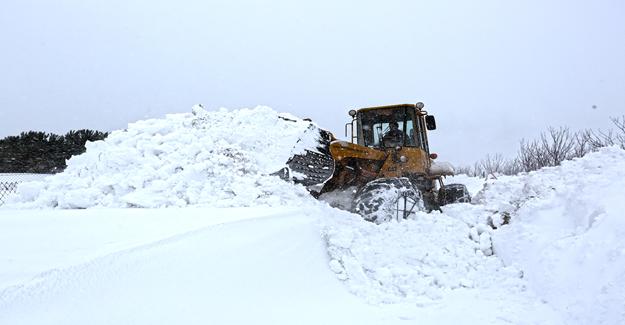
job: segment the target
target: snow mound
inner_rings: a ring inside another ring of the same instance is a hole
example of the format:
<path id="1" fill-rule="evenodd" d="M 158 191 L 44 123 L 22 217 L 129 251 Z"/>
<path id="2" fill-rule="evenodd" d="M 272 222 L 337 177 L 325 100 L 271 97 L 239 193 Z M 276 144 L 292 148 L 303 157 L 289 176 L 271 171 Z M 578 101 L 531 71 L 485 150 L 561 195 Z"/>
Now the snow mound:
<path id="1" fill-rule="evenodd" d="M 110 207 L 159 207 L 199 205 L 218 207 L 271 205 L 299 202 L 303 199 L 312 200 L 302 186 L 289 186 L 270 174 L 282 168 L 292 154 L 316 143 L 318 133 L 312 132 L 314 125 L 291 115 L 278 113 L 267 107 L 248 109 L 207 111 L 196 105 L 191 113 L 171 114 L 162 119 L 151 119 L 130 124 L 126 130 L 112 132 L 106 140 L 87 143 L 86 153 L 69 159 L 65 172 L 49 177 L 45 181 L 24 183 L 18 189 L 18 194 L 12 201 L 14 207 L 47 207 L 70 208 Z"/>
<path id="2" fill-rule="evenodd" d="M 440 213 L 420 213 L 412 219 L 378 225 L 366 222 L 357 216 L 338 211 L 336 217 L 324 219 L 325 225 L 323 235 L 328 247 L 329 267 L 353 293 L 374 304 L 407 304 L 423 306 L 447 299 L 457 292 L 488 292 L 493 300 L 524 304 L 526 309 L 540 308 L 548 311 L 537 318 L 537 322 L 575 324 L 625 324 L 625 225 L 623 191 L 625 187 L 625 151 L 615 147 L 609 147 L 554 167 L 515 176 L 503 176 L 490 180 L 471 179 L 464 176 L 452 178 L 452 182 L 469 183 L 473 194 L 484 184 L 484 188 L 476 194 L 473 204 L 453 204 L 443 207 Z M 521 312 L 511 323 L 537 323 L 525 319 Z M 550 311 L 557 315 L 554 322 L 545 320 Z"/>
<path id="3" fill-rule="evenodd" d="M 474 226 L 450 216 L 435 212 L 428 214 L 421 211 L 414 219 L 384 223 L 379 225 L 364 221 L 356 215 L 345 213 L 341 216 L 326 220 L 324 235 L 330 257 L 330 267 L 352 292 L 372 303 L 420 303 L 439 299 L 449 290 L 463 288 L 487 288 L 504 286 L 514 292 L 522 291 L 521 275 L 518 269 L 504 266 L 498 258 L 492 255 L 491 238 L 492 229 L 483 225 Z M 459 204 L 465 211 L 472 209 L 470 204 Z"/>
<path id="4" fill-rule="evenodd" d="M 488 181 L 484 189 L 474 198 L 490 215 L 490 220 L 501 227 L 494 232 L 492 237 L 494 252 L 508 265 L 516 265 L 522 269 L 531 289 L 555 309 L 562 313 L 567 324 L 625 324 L 625 202 L 622 195 L 625 184 L 625 151 L 617 147 L 608 147 L 574 160 L 563 162 L 561 166 L 548 168 L 514 177 L 502 177 Z"/>

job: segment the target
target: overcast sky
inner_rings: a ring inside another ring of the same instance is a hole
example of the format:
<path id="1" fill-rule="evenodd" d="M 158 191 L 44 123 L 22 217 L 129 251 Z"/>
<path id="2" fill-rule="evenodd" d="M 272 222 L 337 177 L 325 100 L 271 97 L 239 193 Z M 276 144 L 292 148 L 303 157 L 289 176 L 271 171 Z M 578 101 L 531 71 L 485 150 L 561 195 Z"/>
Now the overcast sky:
<path id="1" fill-rule="evenodd" d="M 289 1 L 283 0 L 173 1 L 89 0 L 58 1 L 3 0 L 0 16 L 0 138 L 30 129 L 61 133 L 86 127 L 105 131 L 124 128 L 130 121 L 177 112 L 188 112 L 193 104 L 202 103 L 208 110 L 221 107 L 238 108 L 265 105 L 303 117 L 308 117 L 342 137 L 348 109 L 386 104 L 424 102 L 428 111 L 436 116 L 439 128 L 430 135 L 431 147 L 442 159 L 465 165 L 496 151 L 513 157 L 521 138 L 534 138 L 549 125 L 576 128 L 610 126 L 609 117 L 625 115 L 625 0 L 409 1 Z"/>

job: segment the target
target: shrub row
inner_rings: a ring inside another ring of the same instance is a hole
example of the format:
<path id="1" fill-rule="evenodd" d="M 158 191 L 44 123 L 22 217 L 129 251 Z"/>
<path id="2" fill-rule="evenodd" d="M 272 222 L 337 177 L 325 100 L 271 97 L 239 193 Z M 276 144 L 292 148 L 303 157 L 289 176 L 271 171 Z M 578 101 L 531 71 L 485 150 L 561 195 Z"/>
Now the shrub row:
<path id="1" fill-rule="evenodd" d="M 90 141 L 103 140 L 109 133 L 84 129 L 82 130 L 73 130 L 64 135 L 59 135 L 48 133 L 35 131 L 23 132 L 18 136 L 8 136 L 0 141 L 0 173 L 54 173 L 62 171 L 66 168 L 66 160 L 72 156 L 80 154 L 85 151 L 85 142 Z"/>
<path id="2" fill-rule="evenodd" d="M 489 155 L 477 162 L 472 166 L 463 166 L 456 169 L 456 173 L 484 177 L 497 174 L 510 175 L 537 170 L 543 167 L 560 165 L 562 161 L 583 156 L 602 147 L 617 145 L 625 150 L 625 115 L 617 118 L 611 118 L 614 128 L 607 131 L 597 130 L 590 130 L 572 131 L 566 127 L 555 128 L 551 127 L 546 131 L 541 133 L 539 138 L 531 141 L 522 139 L 516 157 L 512 159 L 507 159 L 500 153 Z"/>

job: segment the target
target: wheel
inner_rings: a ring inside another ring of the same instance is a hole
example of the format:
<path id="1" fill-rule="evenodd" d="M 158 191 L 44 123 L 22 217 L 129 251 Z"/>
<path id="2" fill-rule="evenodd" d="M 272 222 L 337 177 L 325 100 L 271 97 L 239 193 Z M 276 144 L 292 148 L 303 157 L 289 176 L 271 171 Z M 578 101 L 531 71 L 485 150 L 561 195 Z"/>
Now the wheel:
<path id="1" fill-rule="evenodd" d="M 354 202 L 353 209 L 356 213 L 360 214 L 365 220 L 380 224 L 387 221 L 405 219 L 416 212 L 423 210 L 423 200 L 420 192 L 412 184 L 408 178 L 382 178 L 370 182 L 357 191 Z"/>
<path id="2" fill-rule="evenodd" d="M 464 184 L 449 184 L 442 187 L 439 191 L 439 204 L 442 206 L 447 204 L 456 203 L 471 203 L 471 197 L 469 192 Z"/>

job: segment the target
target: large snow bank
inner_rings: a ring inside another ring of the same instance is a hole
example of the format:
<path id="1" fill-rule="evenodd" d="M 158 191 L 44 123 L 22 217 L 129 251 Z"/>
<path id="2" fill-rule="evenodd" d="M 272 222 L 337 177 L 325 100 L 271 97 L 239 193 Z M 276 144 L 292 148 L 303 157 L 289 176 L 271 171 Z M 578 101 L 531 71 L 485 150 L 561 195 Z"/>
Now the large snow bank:
<path id="1" fill-rule="evenodd" d="M 500 260 L 492 256 L 490 238 L 480 241 L 478 230 L 461 221 L 440 213 L 434 212 L 429 214 L 420 212 L 414 219 L 398 222 L 390 222 L 379 225 L 362 221 L 358 216 L 345 214 L 342 218 L 334 218 L 328 222 L 325 233 L 331 259 L 330 266 L 337 274 L 339 278 L 345 280 L 352 291 L 373 303 L 415 302 L 424 299 L 439 299 L 445 290 L 460 288 L 485 287 L 507 283 L 514 286 L 519 284 L 520 275 L 517 269 L 504 267 Z M 487 227 L 479 228 L 479 234 L 488 231 Z"/>
<path id="2" fill-rule="evenodd" d="M 442 213 L 419 213 L 412 219 L 385 223 L 378 225 L 365 221 L 358 216 L 337 210 L 331 217 L 324 218 L 323 236 L 327 244 L 330 268 L 351 292 L 372 304 L 396 309 L 402 319 L 435 324 L 456 324 L 460 321 L 478 324 L 562 324 L 559 315 L 527 289 L 522 270 L 515 266 L 505 266 L 497 256 L 492 255 L 491 235 L 493 230 L 484 223 L 473 222 L 485 212 L 481 207 L 468 204 L 451 205 Z M 463 215 L 473 216 L 464 220 Z"/>
<path id="3" fill-rule="evenodd" d="M 548 168 L 515 177 L 503 177 L 488 181 L 485 189 L 474 198 L 490 216 L 491 222 L 500 223 L 509 217 L 509 224 L 501 226 L 492 236 L 494 251 L 507 265 L 515 265 L 521 269 L 532 290 L 545 301 L 564 315 L 567 324 L 625 324 L 625 202 L 623 192 L 625 185 L 625 151 L 615 147 L 609 147 L 587 155 L 582 158 L 564 162 L 561 166 Z"/>
<path id="4" fill-rule="evenodd" d="M 164 119 L 151 119 L 130 124 L 126 130 L 112 132 L 105 141 L 89 142 L 85 153 L 71 158 L 65 171 L 40 182 L 25 183 L 20 186 L 13 207 L 52 207 L 67 208 L 110 207 L 156 207 L 201 205 L 219 207 L 260 205 L 276 205 L 310 198 L 302 186 L 288 186 L 269 174 L 282 168 L 292 153 L 300 151 L 305 147 L 314 146 L 318 133 L 312 132 L 312 124 L 287 114 L 279 114 L 266 106 L 249 109 L 207 111 L 196 105 L 191 113 L 167 115 Z"/>
<path id="5" fill-rule="evenodd" d="M 512 309 L 508 318 L 512 323 L 625 324 L 625 201 L 621 190 L 625 187 L 625 151 L 618 148 L 605 148 L 579 159 L 565 162 L 559 166 L 517 176 L 504 176 L 488 180 L 458 176 L 447 180 L 467 184 L 475 196 L 473 204 L 454 204 L 443 207 L 442 213 L 418 214 L 414 219 L 377 225 L 367 223 L 352 215 L 327 220 L 324 234 L 330 257 L 330 267 L 351 291 L 372 303 L 403 303 L 425 305 L 448 300 L 458 292 L 488 293 L 493 300 L 493 308 L 504 308 L 497 301 L 522 305 Z M 533 310 L 532 315 L 514 313 L 520 310 Z"/>

